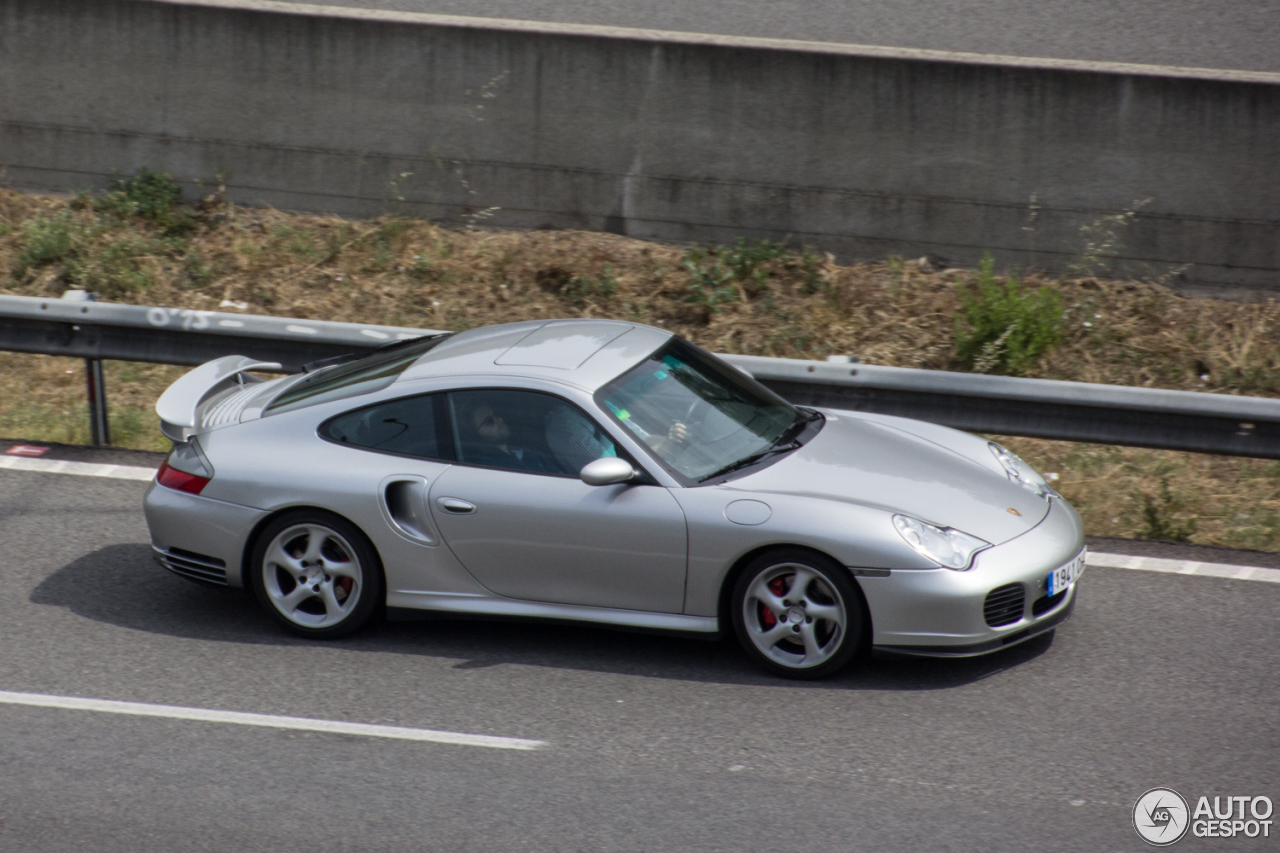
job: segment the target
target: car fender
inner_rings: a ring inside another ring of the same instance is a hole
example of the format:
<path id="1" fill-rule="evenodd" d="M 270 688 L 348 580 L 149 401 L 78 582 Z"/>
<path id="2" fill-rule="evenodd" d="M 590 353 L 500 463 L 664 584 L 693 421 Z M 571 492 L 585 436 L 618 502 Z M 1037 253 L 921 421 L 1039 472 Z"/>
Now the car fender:
<path id="1" fill-rule="evenodd" d="M 892 525 L 892 514 L 880 508 L 804 496 L 776 494 L 736 489 L 726 485 L 671 490 L 687 516 L 689 536 L 689 564 L 685 603 L 686 615 L 717 616 L 721 591 L 731 569 L 747 554 L 767 546 L 799 546 L 816 550 L 851 568 L 888 569 L 924 569 L 936 566 L 911 549 Z M 731 506 L 746 500 L 768 507 L 767 517 L 757 521 L 764 511 L 733 522 Z"/>

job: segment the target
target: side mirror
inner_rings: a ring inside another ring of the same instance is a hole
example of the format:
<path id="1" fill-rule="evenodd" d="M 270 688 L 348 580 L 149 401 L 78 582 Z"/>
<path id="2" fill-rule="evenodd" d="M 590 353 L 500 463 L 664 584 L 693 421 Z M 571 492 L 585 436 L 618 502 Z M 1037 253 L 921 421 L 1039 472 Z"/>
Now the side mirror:
<path id="1" fill-rule="evenodd" d="M 636 477 L 636 472 L 628 462 L 620 458 L 614 457 L 604 457 L 594 460 L 583 467 L 580 473 L 580 477 L 584 483 L 594 486 L 612 485 L 626 482 Z"/>

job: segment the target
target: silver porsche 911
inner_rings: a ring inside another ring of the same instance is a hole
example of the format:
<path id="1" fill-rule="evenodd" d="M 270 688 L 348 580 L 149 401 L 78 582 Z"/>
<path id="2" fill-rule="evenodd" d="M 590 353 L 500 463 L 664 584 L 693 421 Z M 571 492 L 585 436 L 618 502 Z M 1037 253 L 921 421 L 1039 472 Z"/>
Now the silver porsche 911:
<path id="1" fill-rule="evenodd" d="M 487 617 L 544 618 L 713 636 L 732 629 L 752 659 L 778 674 L 806 679 L 831 674 L 871 647 L 918 655 L 961 656 L 989 653 L 1051 630 L 1069 616 L 1084 558 L 1081 518 L 1029 466 L 998 444 L 936 425 L 896 417 L 793 406 L 736 368 L 665 330 L 625 322 L 574 320 L 517 323 L 402 341 L 362 355 L 327 360 L 297 375 L 265 381 L 250 372 L 265 365 L 236 355 L 195 368 L 166 391 L 156 406 L 174 448 L 145 495 L 145 511 L 158 560 L 174 573 L 209 583 L 249 588 L 281 625 L 304 637 L 331 638 L 354 632 L 382 609 L 393 618 L 430 613 Z"/>

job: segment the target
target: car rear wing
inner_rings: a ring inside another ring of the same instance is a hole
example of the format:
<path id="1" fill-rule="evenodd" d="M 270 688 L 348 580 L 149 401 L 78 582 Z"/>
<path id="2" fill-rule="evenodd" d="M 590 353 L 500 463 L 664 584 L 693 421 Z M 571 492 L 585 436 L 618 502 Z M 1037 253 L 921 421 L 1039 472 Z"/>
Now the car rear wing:
<path id="1" fill-rule="evenodd" d="M 157 401 L 156 409 L 161 421 L 161 431 L 174 442 L 184 442 L 197 432 L 198 415 L 200 407 L 212 398 L 234 386 L 260 383 L 265 381 L 246 372 L 251 370 L 280 371 L 281 364 L 273 362 L 260 362 L 246 356 L 234 355 L 210 361 L 192 370 L 171 385 Z"/>

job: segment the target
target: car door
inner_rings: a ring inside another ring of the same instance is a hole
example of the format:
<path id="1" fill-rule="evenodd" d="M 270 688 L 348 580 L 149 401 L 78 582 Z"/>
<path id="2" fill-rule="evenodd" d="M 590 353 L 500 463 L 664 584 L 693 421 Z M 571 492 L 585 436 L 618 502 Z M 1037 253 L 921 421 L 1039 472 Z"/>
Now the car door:
<path id="1" fill-rule="evenodd" d="M 446 544 L 478 582 L 499 595 L 517 599 L 612 608 L 677 613 L 682 611 L 687 560 L 687 532 L 682 509 L 664 486 L 644 484 L 589 486 L 576 476 L 579 462 L 619 452 L 605 432 L 579 408 L 553 395 L 515 389 L 484 389 L 449 393 L 449 414 L 458 461 L 432 483 L 429 500 L 432 516 Z"/>

